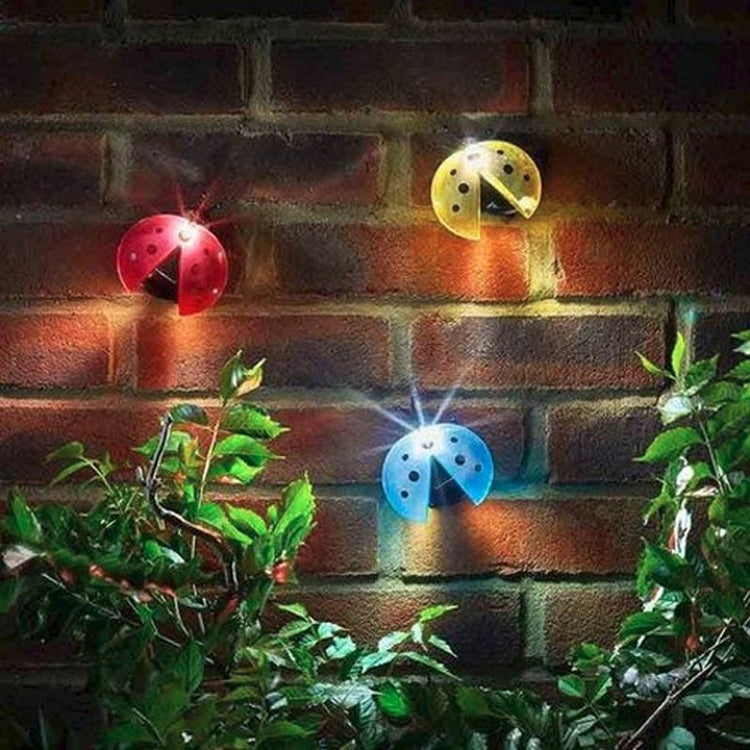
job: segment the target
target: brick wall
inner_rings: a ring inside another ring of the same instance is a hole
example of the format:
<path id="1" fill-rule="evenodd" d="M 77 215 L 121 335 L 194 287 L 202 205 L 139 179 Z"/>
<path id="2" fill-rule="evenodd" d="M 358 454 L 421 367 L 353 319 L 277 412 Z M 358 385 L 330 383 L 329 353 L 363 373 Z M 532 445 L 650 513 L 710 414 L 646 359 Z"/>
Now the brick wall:
<path id="1" fill-rule="evenodd" d="M 506 674 L 560 663 L 576 639 L 606 639 L 632 602 L 630 579 L 643 535 L 638 511 L 649 488 L 647 470 L 631 461 L 653 436 L 655 384 L 636 366 L 634 349 L 663 362 L 676 330 L 685 331 L 694 354 L 709 352 L 750 321 L 750 95 L 750 28 L 744 0 L 509 0 L 213 0 L 111 0 L 102 11 L 94 0 L 4 0 L 0 39 L 0 479 L 34 486 L 48 475 L 40 461 L 47 450 L 72 437 L 123 450 L 154 430 L 163 404 L 181 397 L 207 398 L 220 362 L 239 347 L 270 360 L 263 401 L 293 429 L 278 442 L 288 460 L 273 466 L 259 495 L 308 468 L 321 498 L 318 528 L 303 556 L 304 598 L 316 612 L 338 618 L 366 636 L 404 623 L 419 605 L 452 600 L 463 607 L 448 627 L 467 668 Z M 448 414 L 484 434 L 496 458 L 499 479 L 492 498 L 477 510 L 463 505 L 434 515 L 426 526 L 403 525 L 381 501 L 377 483 L 382 451 L 398 434 L 364 399 L 406 411 L 411 380 L 417 381 L 430 411 L 457 380 L 462 383 Z M 162 302 L 124 295 L 114 272 L 114 250 L 122 230 L 144 214 L 195 204 L 209 188 L 232 264 L 229 291 L 217 309 L 183 320 Z M 429 181 L 437 164 L 466 138 L 506 137 L 538 154 L 544 181 L 543 205 L 532 220 L 490 221 L 477 244 L 458 239 L 439 228 L 428 204 Z"/>

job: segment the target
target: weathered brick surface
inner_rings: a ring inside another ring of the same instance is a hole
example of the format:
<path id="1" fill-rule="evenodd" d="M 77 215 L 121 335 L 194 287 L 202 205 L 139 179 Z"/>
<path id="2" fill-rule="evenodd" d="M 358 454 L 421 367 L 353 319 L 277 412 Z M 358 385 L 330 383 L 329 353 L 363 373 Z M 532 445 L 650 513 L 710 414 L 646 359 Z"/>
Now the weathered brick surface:
<path id="1" fill-rule="evenodd" d="M 0 349 L 3 353 L 0 363 L 0 384 L 33 388 L 53 386 L 71 387 L 105 385 L 108 378 L 110 328 L 104 316 L 31 313 L 0 314 Z"/>
<path id="2" fill-rule="evenodd" d="M 129 448 L 141 444 L 145 439 L 158 432 L 162 412 L 158 404 L 134 402 L 130 400 L 92 401 L 23 399 L 1 398 L 0 403 L 0 481 L 42 481 L 53 477 L 60 467 L 45 465 L 44 458 L 49 452 L 74 439 L 82 441 L 94 456 L 108 449 L 117 462 L 128 458 Z"/>
<path id="3" fill-rule="evenodd" d="M 534 19 L 599 22 L 610 22 L 626 20 L 666 20 L 667 3 L 662 0 L 595 0 L 591 2 L 580 3 L 563 0 L 504 0 L 500 3 L 495 0 L 414 0 L 413 7 L 416 15 L 427 20 L 437 21 L 446 20 L 464 20 L 479 21 L 507 19 L 511 20 Z"/>
<path id="4" fill-rule="evenodd" d="M 750 134 L 736 133 L 688 133 L 685 149 L 686 173 L 686 194 L 690 202 L 713 205 L 721 204 L 738 205 L 748 205 L 750 201 Z"/>
<path id="5" fill-rule="evenodd" d="M 652 466 L 634 462 L 634 458 L 642 454 L 660 429 L 655 409 L 644 407 L 633 407 L 615 403 L 609 404 L 574 405 L 555 407 L 549 412 L 549 458 L 552 482 L 589 483 L 607 483 L 646 480 L 656 475 Z"/>
<path id="6" fill-rule="evenodd" d="M 750 105 L 745 92 L 750 81 L 750 49 L 741 42 L 637 42 L 623 40 L 577 41 L 573 43 L 567 40 L 556 44 L 552 52 L 554 99 L 555 106 L 559 112 L 716 111 L 730 113 L 746 113 Z"/>
<path id="7" fill-rule="evenodd" d="M 592 642 L 606 647 L 612 645 L 622 620 L 641 606 L 635 594 L 627 589 L 616 589 L 612 587 L 549 585 L 544 595 L 544 631 L 546 646 L 546 663 L 551 666 L 565 664 L 572 648 L 582 642 Z"/>
<path id="8" fill-rule="evenodd" d="M 2 227 L 0 234 L 0 297 L 110 296 L 124 293 L 115 271 L 115 251 L 121 236 L 127 227 L 122 225 L 74 223 L 70 224 L 43 223 L 39 224 L 15 224 Z"/>
<path id="9" fill-rule="evenodd" d="M 274 461 L 265 471 L 266 481 L 285 482 L 300 476 L 304 471 L 309 471 L 316 484 L 365 482 L 374 484 L 379 480 L 381 464 L 390 445 L 404 434 L 404 428 L 393 423 L 373 409 L 363 408 L 310 407 L 295 409 L 274 409 L 274 417 L 291 429 L 274 441 L 274 450 L 286 458 L 282 461 Z"/>
<path id="10" fill-rule="evenodd" d="M 650 377 L 641 368 L 633 354 L 635 349 L 660 362 L 664 356 L 664 326 L 660 318 L 638 315 L 567 317 L 467 317 L 452 319 L 437 313 L 420 319 L 414 326 L 414 363 L 420 383 L 428 387 L 447 387 L 459 381 L 464 387 L 489 388 L 522 387 L 589 388 L 640 388 L 652 385 Z"/>
<path id="11" fill-rule="evenodd" d="M 373 646 L 388 631 L 406 628 L 416 620 L 416 616 L 421 609 L 436 604 L 457 604 L 459 609 L 438 623 L 435 630 L 452 644 L 462 666 L 490 670 L 515 663 L 520 657 L 521 642 L 520 627 L 520 598 L 517 591 L 505 588 L 494 591 L 483 591 L 430 587 L 407 587 L 384 591 L 353 590 L 348 591 L 332 590 L 290 592 L 284 599 L 304 602 L 314 617 L 339 623 L 350 629 L 355 637 Z"/>
<path id="12" fill-rule="evenodd" d="M 489 499 L 477 507 L 464 503 L 432 513 L 427 524 L 408 524 L 404 533 L 404 571 L 409 575 L 433 577 L 478 574 L 491 572 L 506 575 L 528 572 L 537 573 L 577 574 L 586 573 L 600 574 L 627 573 L 634 569 L 642 544 L 643 527 L 641 516 L 643 501 L 612 497 L 602 499 L 556 500 L 521 499 L 517 500 Z"/>
<path id="13" fill-rule="evenodd" d="M 695 358 L 705 358 L 710 357 L 717 353 L 721 354 L 719 363 L 720 371 L 732 367 L 746 358 L 742 355 L 733 351 L 740 342 L 732 338 L 732 334 L 750 329 L 750 311 L 746 312 L 722 313 L 699 313 L 696 318 L 693 341 Z"/>
<path id="14" fill-rule="evenodd" d="M 4 204 L 41 204 L 64 205 L 89 204 L 98 202 L 103 140 L 100 136 L 92 134 L 75 134 L 71 133 L 26 135 L 18 133 L 0 136 L 0 201 Z"/>
<path id="15" fill-rule="evenodd" d="M 320 43 L 278 42 L 272 49 L 273 80 L 273 102 L 276 107 L 289 110 L 352 110 L 368 108 L 395 110 L 523 112 L 527 109 L 529 80 L 526 45 L 522 42 L 504 41 L 500 42 L 340 42 Z"/>
<path id="16" fill-rule="evenodd" d="M 328 576 L 345 577 L 377 574 L 378 569 L 378 502 L 372 498 L 358 497 L 318 497 L 314 528 L 300 551 L 295 569 L 302 576 Z M 243 497 L 228 502 L 262 512 L 273 501 L 263 498 L 248 500 Z M 275 503 L 279 498 L 272 498 Z"/>
<path id="17" fill-rule="evenodd" d="M 386 18 L 392 4 L 392 0 L 316 0 L 312 3 L 308 0 L 252 0 L 248 2 L 237 2 L 237 0 L 216 0 L 210 3 L 199 0 L 129 0 L 128 9 L 131 16 L 135 18 L 154 19 L 176 19 L 227 18 L 258 17 L 263 18 L 279 17 L 306 20 L 329 20 L 343 22 L 372 22 L 381 21 Z"/>
<path id="18" fill-rule="evenodd" d="M 270 244 L 270 249 L 259 253 L 260 257 L 274 256 L 278 286 L 280 293 L 329 295 L 346 294 L 382 295 L 388 294 L 475 300 L 522 300 L 528 293 L 527 257 L 523 229 L 516 227 L 484 227 L 481 240 L 474 242 L 461 239 L 433 225 L 408 227 L 368 226 L 293 225 L 276 229 L 271 236 L 261 239 L 261 248 Z"/>
<path id="19" fill-rule="evenodd" d="M 557 293 L 561 296 L 645 295 L 663 293 L 697 292 L 720 293 L 746 293 L 750 291 L 750 257 L 746 251 L 750 233 L 744 226 L 715 226 L 591 222 L 561 222 L 554 230 L 553 237 L 558 276 Z"/>
<path id="20" fill-rule="evenodd" d="M 507 134 L 499 130 L 498 139 L 511 141 L 527 150 L 537 161 L 542 172 L 543 188 L 542 208 L 550 203 L 578 205 L 639 205 L 657 207 L 663 198 L 666 167 L 664 139 L 660 133 L 640 130 L 624 130 L 615 132 L 574 131 Z M 412 194 L 414 202 L 419 205 L 430 205 L 430 183 L 437 167 L 466 135 L 451 129 L 437 134 L 417 135 L 412 140 L 413 169 Z M 495 138 L 495 129 L 490 126 L 477 127 L 472 134 L 478 141 Z"/>
<path id="21" fill-rule="evenodd" d="M 162 113 L 173 112 L 204 113 L 238 110 L 241 105 L 239 83 L 239 52 L 236 46 L 225 44 L 99 45 L 23 35 L 4 37 L 0 42 L 0 112 L 76 112 L 99 111 Z"/>
<path id="22" fill-rule="evenodd" d="M 314 387 L 337 386 L 366 387 L 387 385 L 390 376 L 389 327 L 385 320 L 361 316 L 271 315 L 260 317 L 234 316 L 202 320 L 197 317 L 185 320 L 163 319 L 139 320 L 137 325 L 138 387 L 147 390 L 185 389 L 190 390 L 215 390 L 218 373 L 223 363 L 238 350 L 243 349 L 251 361 L 267 357 L 264 384 L 271 386 L 307 386 Z"/>
<path id="23" fill-rule="evenodd" d="M 378 176 L 382 145 L 377 137 L 316 134 L 296 134 L 292 139 L 270 134 L 248 136 L 220 133 L 169 133 L 135 136 L 133 143 L 132 166 L 124 197 L 133 204 L 173 206 L 178 189 L 187 207 L 195 206 L 208 191 L 208 205 L 220 204 L 232 213 L 243 199 L 271 202 L 369 204 L 378 199 Z"/>

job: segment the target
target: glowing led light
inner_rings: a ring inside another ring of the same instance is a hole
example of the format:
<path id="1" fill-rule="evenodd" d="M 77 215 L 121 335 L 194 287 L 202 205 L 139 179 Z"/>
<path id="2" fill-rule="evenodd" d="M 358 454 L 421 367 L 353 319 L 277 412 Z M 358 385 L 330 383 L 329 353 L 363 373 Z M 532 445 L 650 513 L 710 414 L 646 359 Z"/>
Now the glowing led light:
<path id="1" fill-rule="evenodd" d="M 131 292 L 142 289 L 156 296 L 176 301 L 181 315 L 195 314 L 214 305 L 224 291 L 228 277 L 228 264 L 224 248 L 214 234 L 204 226 L 180 216 L 168 214 L 160 214 L 140 220 L 128 230 L 122 238 L 117 253 L 117 270 L 124 288 Z"/>
<path id="2" fill-rule="evenodd" d="M 428 508 L 452 504 L 467 496 L 476 506 L 486 498 L 491 488 L 494 472 L 492 457 L 485 443 L 473 432 L 465 427 L 444 422 L 414 429 L 395 443 L 389 451 L 383 464 L 381 483 L 387 500 L 396 513 L 411 521 L 427 521 Z"/>
<path id="3" fill-rule="evenodd" d="M 513 144 L 503 141 L 485 141 L 469 144 L 447 157 L 436 170 L 431 186 L 431 202 L 438 220 L 451 232 L 466 239 L 479 240 L 482 204 L 481 187 L 484 182 L 513 210 L 528 220 L 537 209 L 541 198 L 541 178 L 537 166 L 527 153 Z"/>

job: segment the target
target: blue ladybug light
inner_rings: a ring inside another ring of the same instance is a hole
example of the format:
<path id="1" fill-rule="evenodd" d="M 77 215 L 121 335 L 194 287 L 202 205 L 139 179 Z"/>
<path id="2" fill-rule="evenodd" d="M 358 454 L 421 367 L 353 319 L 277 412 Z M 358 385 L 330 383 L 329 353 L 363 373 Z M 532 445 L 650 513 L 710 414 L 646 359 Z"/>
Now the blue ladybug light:
<path id="1" fill-rule="evenodd" d="M 426 522 L 429 508 L 450 505 L 466 497 L 476 506 L 487 497 L 491 487 L 494 473 L 492 457 L 488 448 L 481 438 L 466 427 L 447 423 L 440 423 L 417 428 L 396 442 L 388 452 L 383 465 L 381 481 L 386 498 L 397 514 L 410 521 Z"/>

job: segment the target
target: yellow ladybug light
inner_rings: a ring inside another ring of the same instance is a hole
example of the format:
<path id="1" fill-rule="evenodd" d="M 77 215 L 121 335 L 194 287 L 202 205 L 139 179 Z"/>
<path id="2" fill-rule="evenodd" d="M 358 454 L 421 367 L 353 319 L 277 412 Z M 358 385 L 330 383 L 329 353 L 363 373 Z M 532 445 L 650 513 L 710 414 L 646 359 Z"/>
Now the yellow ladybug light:
<path id="1" fill-rule="evenodd" d="M 538 208 L 541 196 L 541 176 L 535 163 L 525 151 L 512 143 L 496 140 L 491 140 L 472 144 L 452 154 L 443 161 L 435 172 L 431 186 L 431 202 L 438 220 L 451 232 L 466 239 L 475 240 L 480 239 L 481 207 L 481 186 L 483 181 L 489 186 L 516 211 L 526 219 L 530 218 Z"/>

